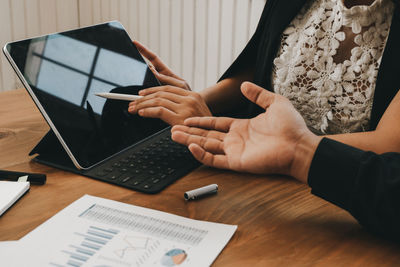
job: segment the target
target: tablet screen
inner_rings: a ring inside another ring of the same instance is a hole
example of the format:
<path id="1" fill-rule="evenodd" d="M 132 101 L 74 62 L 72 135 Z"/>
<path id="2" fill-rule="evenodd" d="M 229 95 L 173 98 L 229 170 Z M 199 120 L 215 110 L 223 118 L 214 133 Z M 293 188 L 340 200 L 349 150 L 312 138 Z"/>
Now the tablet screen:
<path id="1" fill-rule="evenodd" d="M 129 101 L 103 99 L 94 93 L 107 92 L 130 94 L 137 94 L 139 90 L 160 85 L 158 81 L 150 70 L 120 23 L 116 22 L 112 22 L 90 27 L 7 44 L 6 48 L 9 54 L 48 116 L 81 167 L 88 168 L 101 161 L 169 126 L 157 119 L 145 119 L 127 112 Z"/>

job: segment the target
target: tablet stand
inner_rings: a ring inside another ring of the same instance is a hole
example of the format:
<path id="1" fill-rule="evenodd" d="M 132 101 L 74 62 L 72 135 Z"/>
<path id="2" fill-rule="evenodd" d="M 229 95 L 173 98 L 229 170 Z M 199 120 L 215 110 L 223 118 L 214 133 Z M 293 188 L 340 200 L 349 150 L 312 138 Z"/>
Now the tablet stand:
<path id="1" fill-rule="evenodd" d="M 34 159 L 34 161 L 57 168 L 68 171 L 80 174 L 84 174 L 84 171 L 76 168 L 58 139 L 52 130 L 49 130 L 47 133 L 31 151 L 29 154 L 30 156 L 37 155 Z"/>

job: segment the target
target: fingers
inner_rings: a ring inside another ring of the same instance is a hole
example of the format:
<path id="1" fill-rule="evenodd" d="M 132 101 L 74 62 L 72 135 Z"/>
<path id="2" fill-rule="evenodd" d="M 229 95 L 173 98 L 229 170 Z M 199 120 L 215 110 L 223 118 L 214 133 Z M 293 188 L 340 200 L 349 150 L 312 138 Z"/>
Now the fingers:
<path id="1" fill-rule="evenodd" d="M 136 41 L 132 41 L 142 55 L 144 57 L 152 64 L 149 64 L 149 65 L 152 70 L 156 74 L 158 72 L 181 80 L 181 78 L 172 72 L 168 67 L 156 54 L 146 47 L 139 42 L 135 40 Z M 150 66 L 154 66 L 154 68 L 153 68 Z"/>
<path id="2" fill-rule="evenodd" d="M 211 153 L 204 150 L 203 148 L 196 144 L 190 144 L 188 148 L 196 159 L 205 165 L 213 167 L 218 168 L 228 169 L 229 166 L 227 157 L 224 155 L 215 155 Z"/>
<path id="3" fill-rule="evenodd" d="M 138 41 L 136 40 L 133 41 L 133 42 L 136 47 L 141 54 L 144 55 L 147 53 L 150 53 L 155 54 L 153 53 L 146 47 Z"/>
<path id="4" fill-rule="evenodd" d="M 148 60 L 160 71 L 159 67 L 162 68 L 162 67 L 166 67 L 165 65 L 157 55 L 149 49 L 137 41 L 136 40 L 132 42 L 134 43 L 134 44 L 142 55 L 143 56 Z"/>
<path id="5" fill-rule="evenodd" d="M 134 113 L 142 109 L 145 109 L 151 107 L 157 107 L 161 106 L 171 110 L 177 113 L 180 112 L 182 113 L 183 109 L 185 109 L 185 103 L 193 100 L 191 98 L 185 95 L 183 96 L 172 92 L 164 91 L 155 91 L 155 93 L 150 94 L 146 95 L 142 98 L 129 103 L 128 112 Z"/>
<path id="6" fill-rule="evenodd" d="M 172 132 L 172 139 L 177 142 L 184 145 L 188 146 L 191 144 L 196 144 L 200 146 L 204 150 L 214 154 L 224 154 L 224 145 L 222 141 L 218 139 L 189 134 L 189 133 L 177 130 L 176 130 Z"/>
<path id="7" fill-rule="evenodd" d="M 176 131 L 177 132 L 178 131 L 187 133 L 191 135 L 202 136 L 202 137 L 213 138 L 218 140 L 223 141 L 224 138 L 226 134 L 222 132 L 211 130 L 206 130 L 198 128 L 190 127 L 188 127 L 184 125 L 178 125 L 176 126 L 175 126 L 171 129 L 172 133 Z"/>
<path id="8" fill-rule="evenodd" d="M 191 127 L 194 127 L 207 129 L 219 131 L 224 132 L 228 132 L 232 123 L 234 120 L 233 118 L 221 117 L 191 117 L 193 118 L 189 118 L 184 121 L 184 125 Z"/>
<path id="9" fill-rule="evenodd" d="M 129 106 L 128 111 L 131 113 L 135 113 L 141 110 L 142 110 L 153 107 L 163 107 L 170 110 L 175 112 L 179 109 L 178 105 L 180 101 L 181 100 L 177 99 L 181 97 L 171 94 L 164 94 L 164 96 L 162 97 L 146 99 L 142 99 L 139 101 L 134 101 L 129 104 Z"/>
<path id="10" fill-rule="evenodd" d="M 207 151 L 211 152 L 215 154 L 223 154 L 224 152 L 223 141 L 226 134 L 217 131 L 213 131 L 196 128 L 189 127 L 182 125 L 176 125 L 171 129 L 172 135 L 172 139 L 177 142 L 186 146 L 187 146 L 193 143 L 197 144 Z"/>
<path id="11" fill-rule="evenodd" d="M 129 105 L 128 112 L 132 114 L 138 113 L 140 116 L 150 118 L 158 118 L 171 125 L 182 124 L 186 117 L 182 114 L 182 110 L 181 106 L 186 98 L 182 96 L 175 94 L 167 92 L 157 92 L 157 93 L 150 95 L 144 97 L 135 101 L 131 102 Z"/>
<path id="12" fill-rule="evenodd" d="M 267 109 L 274 101 L 277 95 L 255 84 L 248 82 L 244 82 L 241 86 L 241 90 L 244 96 L 246 96 L 249 100 L 258 105 L 264 109 Z"/>
<path id="13" fill-rule="evenodd" d="M 167 92 L 178 95 L 185 96 L 189 95 L 189 91 L 188 91 L 184 89 L 173 86 L 156 86 L 158 87 L 153 87 L 141 90 L 140 92 L 139 90 L 139 95 L 144 96 L 157 93 L 161 94 L 163 92 Z"/>
<path id="14" fill-rule="evenodd" d="M 156 107 L 151 107 L 144 109 L 139 110 L 138 113 L 140 116 L 148 118 L 157 118 L 162 120 L 171 125 L 175 119 L 177 115 L 176 113 L 167 108 L 160 106 Z"/>
<path id="15" fill-rule="evenodd" d="M 211 114 L 203 100 L 198 93 L 171 86 L 160 86 L 141 90 L 138 94 L 143 96 L 143 97 L 129 103 L 128 112 L 132 114 L 138 113 L 140 116 L 158 118 L 163 120 L 171 125 L 179 124 L 183 124 L 183 122 L 186 118 L 196 116 L 210 116 Z M 169 118 L 166 114 L 171 114 L 171 111 L 174 116 Z"/>
<path id="16" fill-rule="evenodd" d="M 186 90 L 190 90 L 189 89 L 185 81 L 174 77 L 162 74 L 157 72 L 153 72 L 156 76 L 160 83 L 164 85 L 169 85 L 181 88 Z"/>

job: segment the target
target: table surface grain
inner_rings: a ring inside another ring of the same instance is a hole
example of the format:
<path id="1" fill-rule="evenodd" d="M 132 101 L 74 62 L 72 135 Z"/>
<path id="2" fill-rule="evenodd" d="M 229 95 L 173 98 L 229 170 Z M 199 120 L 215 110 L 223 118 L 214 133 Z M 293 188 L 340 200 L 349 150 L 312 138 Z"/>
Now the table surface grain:
<path id="1" fill-rule="evenodd" d="M 0 93 L 0 169 L 47 173 L 48 179 L 45 186 L 31 186 L 31 190 L 0 218 L 0 241 L 17 240 L 31 231 L 62 209 L 85 194 L 116 200 L 122 202 L 159 210 L 199 220 L 238 225 L 238 229 L 230 241 L 215 261 L 213 266 L 400 266 L 400 246 L 370 234 L 357 223 L 348 213 L 329 203 L 312 195 L 308 187 L 288 177 L 274 176 L 259 176 L 201 167 L 177 181 L 158 194 L 148 195 L 53 168 L 32 161 L 28 153 L 49 129 L 42 116 L 25 90 L 20 89 Z M 218 194 L 195 201 L 185 201 L 182 192 L 216 182 L 219 186 Z"/>

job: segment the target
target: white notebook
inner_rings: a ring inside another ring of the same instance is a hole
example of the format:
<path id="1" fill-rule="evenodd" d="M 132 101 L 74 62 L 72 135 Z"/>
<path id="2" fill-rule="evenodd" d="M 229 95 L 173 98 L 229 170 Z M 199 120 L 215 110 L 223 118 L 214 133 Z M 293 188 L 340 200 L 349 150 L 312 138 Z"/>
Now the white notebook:
<path id="1" fill-rule="evenodd" d="M 3 181 L 0 181 L 0 216 L 18 200 L 23 194 L 29 190 L 30 184 L 29 182 Z"/>

